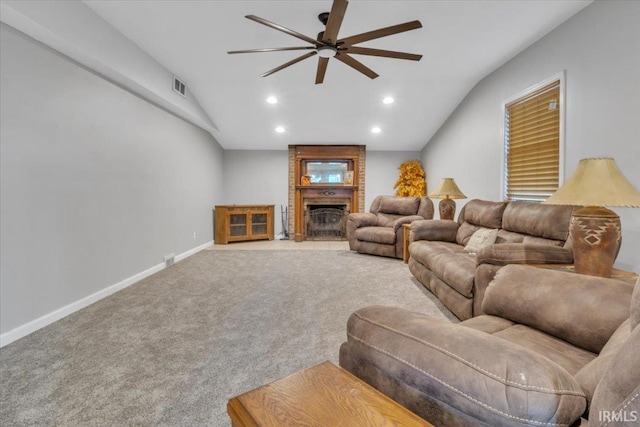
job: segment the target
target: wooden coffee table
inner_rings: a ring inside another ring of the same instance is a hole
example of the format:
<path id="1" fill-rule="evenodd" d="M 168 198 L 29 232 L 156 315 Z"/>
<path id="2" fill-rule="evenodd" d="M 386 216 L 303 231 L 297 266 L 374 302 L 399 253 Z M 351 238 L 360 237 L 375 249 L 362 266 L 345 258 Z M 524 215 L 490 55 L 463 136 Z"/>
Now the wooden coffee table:
<path id="1" fill-rule="evenodd" d="M 351 374 L 327 361 L 264 386 L 230 399 L 226 408 L 234 427 L 260 426 L 264 427 L 307 426 L 408 426 L 434 427 L 432 425 Z"/>

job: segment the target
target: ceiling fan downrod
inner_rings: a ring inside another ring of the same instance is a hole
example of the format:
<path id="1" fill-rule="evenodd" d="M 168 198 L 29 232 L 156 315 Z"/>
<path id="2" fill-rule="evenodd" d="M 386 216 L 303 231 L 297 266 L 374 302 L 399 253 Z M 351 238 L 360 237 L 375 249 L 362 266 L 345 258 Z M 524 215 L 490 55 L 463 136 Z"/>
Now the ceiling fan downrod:
<path id="1" fill-rule="evenodd" d="M 318 15 L 318 18 L 323 25 L 326 26 L 328 21 L 329 15 L 331 13 L 327 12 L 323 12 Z"/>

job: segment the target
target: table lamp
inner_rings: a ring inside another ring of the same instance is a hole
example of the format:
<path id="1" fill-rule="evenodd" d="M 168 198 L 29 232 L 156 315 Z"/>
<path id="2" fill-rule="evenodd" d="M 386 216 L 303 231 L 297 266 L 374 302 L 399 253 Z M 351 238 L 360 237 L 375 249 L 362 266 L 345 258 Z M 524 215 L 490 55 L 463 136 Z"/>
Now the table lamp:
<path id="1" fill-rule="evenodd" d="M 443 178 L 437 188 L 429 194 L 429 197 L 438 199 L 442 199 L 439 204 L 439 213 L 441 219 L 446 219 L 453 220 L 456 208 L 456 205 L 454 199 L 463 199 L 467 197 L 460 191 L 453 178 Z"/>
<path id="2" fill-rule="evenodd" d="M 563 205 L 585 206 L 573 212 L 569 231 L 573 244 L 575 271 L 582 274 L 604 277 L 610 277 L 615 259 L 620 248 L 621 240 L 621 224 L 619 216 L 604 206 L 629 207 L 640 207 L 640 193 L 623 175 L 612 158 L 590 158 L 581 160 L 572 176 L 554 193 L 543 203 Z"/>

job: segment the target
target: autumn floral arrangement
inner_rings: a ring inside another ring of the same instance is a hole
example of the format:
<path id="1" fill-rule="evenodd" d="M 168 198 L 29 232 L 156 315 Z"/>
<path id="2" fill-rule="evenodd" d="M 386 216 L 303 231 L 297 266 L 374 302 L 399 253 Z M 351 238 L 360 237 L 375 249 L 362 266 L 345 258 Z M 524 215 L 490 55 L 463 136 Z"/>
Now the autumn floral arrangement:
<path id="1" fill-rule="evenodd" d="M 396 196 L 405 197 L 413 196 L 418 197 L 426 196 L 426 175 L 419 160 L 406 160 L 399 166 L 400 174 L 398 179 L 394 186 L 396 190 Z"/>

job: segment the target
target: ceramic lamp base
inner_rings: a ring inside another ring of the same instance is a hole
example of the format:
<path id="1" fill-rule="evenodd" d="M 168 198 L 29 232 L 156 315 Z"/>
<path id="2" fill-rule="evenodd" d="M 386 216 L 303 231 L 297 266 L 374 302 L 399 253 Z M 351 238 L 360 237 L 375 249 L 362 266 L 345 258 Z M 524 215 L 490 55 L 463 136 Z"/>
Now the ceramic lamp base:
<path id="1" fill-rule="evenodd" d="M 573 241 L 573 246 L 575 270 L 578 273 L 603 277 L 610 277 L 615 260 L 619 251 L 621 242 L 621 225 L 619 217 L 611 210 L 601 207 L 589 206 L 578 210 L 573 213 L 570 225 L 570 235 Z"/>
<path id="2" fill-rule="evenodd" d="M 456 209 L 456 204 L 454 200 L 449 198 L 445 198 L 440 201 L 439 206 L 439 213 L 441 219 L 452 220 L 453 221 Z"/>

